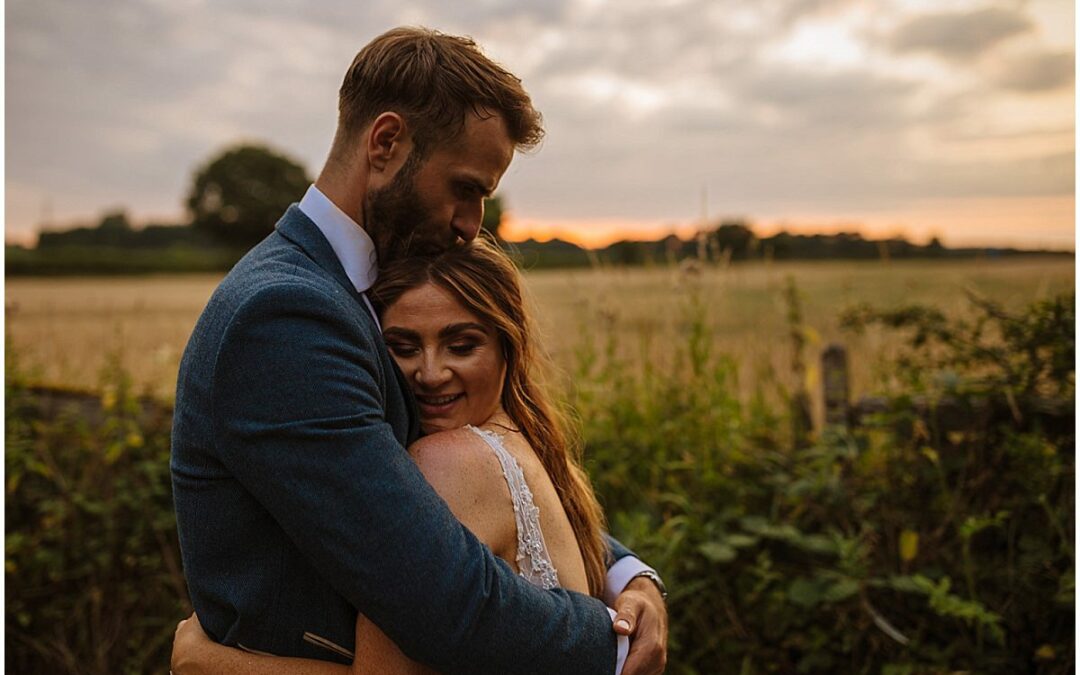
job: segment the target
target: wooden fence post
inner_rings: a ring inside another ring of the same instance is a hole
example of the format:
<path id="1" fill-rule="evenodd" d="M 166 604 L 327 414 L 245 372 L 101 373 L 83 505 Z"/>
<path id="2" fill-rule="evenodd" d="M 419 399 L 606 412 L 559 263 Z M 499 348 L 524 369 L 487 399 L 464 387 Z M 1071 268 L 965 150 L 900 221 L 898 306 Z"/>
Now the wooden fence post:
<path id="1" fill-rule="evenodd" d="M 846 429 L 849 423 L 849 394 L 847 360 L 846 349 L 841 345 L 835 343 L 830 345 L 823 351 L 821 359 L 823 395 L 825 410 L 825 426 L 838 426 Z"/>

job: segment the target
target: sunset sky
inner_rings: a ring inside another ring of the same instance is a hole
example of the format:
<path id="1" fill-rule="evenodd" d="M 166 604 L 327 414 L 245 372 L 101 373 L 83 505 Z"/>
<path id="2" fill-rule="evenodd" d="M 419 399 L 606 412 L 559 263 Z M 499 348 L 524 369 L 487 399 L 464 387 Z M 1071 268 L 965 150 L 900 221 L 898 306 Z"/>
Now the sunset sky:
<path id="1" fill-rule="evenodd" d="M 961 1 L 957 0 L 551 0 L 454 2 L 389 0 L 302 2 L 298 0 L 9 0 L 6 4 L 6 239 L 31 243 L 42 221 L 58 228 L 97 220 L 104 209 L 126 208 L 135 221 L 182 221 L 182 203 L 194 169 L 224 147 L 242 140 L 262 141 L 300 160 L 314 176 L 322 164 L 335 127 L 337 88 L 355 52 L 375 35 L 398 24 L 417 24 L 474 37 L 490 55 L 521 77 L 546 119 L 547 137 L 539 151 L 516 158 L 499 189 L 510 212 L 506 233 L 516 238 L 559 236 L 594 246 L 622 238 L 655 238 L 673 231 L 685 235 L 721 218 L 745 218 L 760 232 L 862 230 L 868 237 L 902 234 L 921 242 L 936 234 L 948 245 L 1013 245 L 1073 249 L 1075 240 L 1075 6 L 1068 0 Z"/>

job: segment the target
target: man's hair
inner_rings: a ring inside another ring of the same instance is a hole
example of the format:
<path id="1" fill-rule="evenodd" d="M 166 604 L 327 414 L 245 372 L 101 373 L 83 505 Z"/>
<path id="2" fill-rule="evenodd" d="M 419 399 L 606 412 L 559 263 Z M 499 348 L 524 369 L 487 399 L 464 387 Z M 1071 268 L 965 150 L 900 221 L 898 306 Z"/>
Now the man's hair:
<path id="1" fill-rule="evenodd" d="M 409 126 L 416 149 L 422 154 L 455 138 L 463 129 L 467 113 L 471 111 L 484 118 L 498 113 L 505 121 L 510 138 L 518 149 L 534 148 L 543 137 L 542 119 L 518 78 L 485 56 L 472 39 L 416 27 L 398 27 L 376 37 L 356 55 L 340 88 L 338 140 L 351 141 L 381 113 L 391 111 L 401 115 Z"/>

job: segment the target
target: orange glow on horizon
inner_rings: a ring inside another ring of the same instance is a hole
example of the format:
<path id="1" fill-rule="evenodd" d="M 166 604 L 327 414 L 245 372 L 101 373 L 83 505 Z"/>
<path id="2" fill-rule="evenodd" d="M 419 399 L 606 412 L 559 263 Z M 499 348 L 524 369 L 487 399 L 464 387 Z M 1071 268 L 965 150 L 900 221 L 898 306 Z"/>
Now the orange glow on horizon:
<path id="1" fill-rule="evenodd" d="M 841 232 L 857 232 L 867 239 L 902 238 L 923 245 L 936 235 L 947 247 L 994 246 L 1075 250 L 1075 199 L 1073 195 L 1051 197 L 1001 198 L 953 200 L 915 204 L 903 211 L 824 216 L 810 213 L 785 215 L 779 218 L 752 220 L 748 223 L 758 237 L 769 237 L 783 230 L 795 234 L 835 234 Z M 613 218 L 583 219 L 551 219 L 513 218 L 512 214 L 505 214 L 501 232 L 506 240 L 518 242 L 531 238 L 542 241 L 558 238 L 586 248 L 601 248 L 621 240 L 655 241 L 672 234 L 684 240 L 690 239 L 703 228 L 701 221 L 674 223 L 670 221 L 628 220 Z M 724 219 L 710 218 L 709 228 Z"/>
<path id="2" fill-rule="evenodd" d="M 658 240 L 673 233 L 684 239 L 693 236 L 700 228 L 695 225 L 676 225 L 651 221 L 636 221 L 611 218 L 547 220 L 539 221 L 531 219 L 519 221 L 506 214 L 501 228 L 502 236 L 509 241 L 518 242 L 531 238 L 543 242 L 558 238 L 586 248 L 602 248 L 619 240 Z"/>

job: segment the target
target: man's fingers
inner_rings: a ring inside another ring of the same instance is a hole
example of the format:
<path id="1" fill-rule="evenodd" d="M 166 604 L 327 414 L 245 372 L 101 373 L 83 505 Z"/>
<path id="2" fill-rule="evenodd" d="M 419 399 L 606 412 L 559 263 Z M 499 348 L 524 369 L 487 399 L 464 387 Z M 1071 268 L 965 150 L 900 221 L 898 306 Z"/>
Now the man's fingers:
<path id="1" fill-rule="evenodd" d="M 632 640 L 623 671 L 623 675 L 656 675 L 663 672 L 663 652 L 655 642 L 647 639 Z"/>
<path id="2" fill-rule="evenodd" d="M 657 592 L 646 593 L 636 590 L 627 590 L 618 596 L 613 608 L 616 612 L 613 627 L 615 632 L 622 635 L 632 636 L 630 647 L 624 666 L 623 675 L 658 675 L 664 671 L 666 664 L 666 608 Z"/>
<path id="3" fill-rule="evenodd" d="M 613 625 L 615 632 L 621 635 L 628 635 L 632 634 L 638 624 L 639 617 L 643 609 L 643 603 L 631 596 L 627 597 L 624 593 L 616 603 L 616 614 Z"/>

